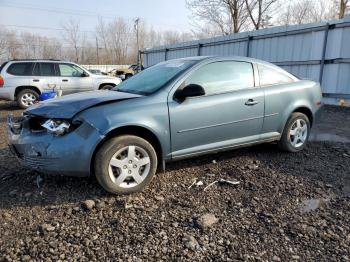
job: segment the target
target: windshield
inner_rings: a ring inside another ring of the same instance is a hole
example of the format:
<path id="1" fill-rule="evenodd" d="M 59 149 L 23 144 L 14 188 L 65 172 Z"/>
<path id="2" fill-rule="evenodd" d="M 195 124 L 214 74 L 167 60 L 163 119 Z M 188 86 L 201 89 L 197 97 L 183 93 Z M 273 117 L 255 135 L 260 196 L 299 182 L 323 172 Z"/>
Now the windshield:
<path id="1" fill-rule="evenodd" d="M 196 63 L 196 61 L 188 60 L 178 60 L 176 61 L 171 61 L 158 64 L 147 69 L 137 74 L 121 84 L 117 86 L 114 90 L 117 91 L 137 94 L 144 95 L 149 95 L 159 90 L 169 82 Z"/>

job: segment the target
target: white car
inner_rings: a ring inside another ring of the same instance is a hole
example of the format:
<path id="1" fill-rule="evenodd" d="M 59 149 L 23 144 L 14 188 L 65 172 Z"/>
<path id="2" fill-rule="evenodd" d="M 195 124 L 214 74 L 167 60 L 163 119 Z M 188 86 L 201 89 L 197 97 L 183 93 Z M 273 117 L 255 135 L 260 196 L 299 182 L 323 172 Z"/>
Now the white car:
<path id="1" fill-rule="evenodd" d="M 0 68 L 0 99 L 12 101 L 16 101 L 21 108 L 27 108 L 35 103 L 38 99 L 41 93 L 54 90 L 61 91 L 62 95 L 103 89 L 108 91 L 122 82 L 120 78 L 101 75 L 96 75 L 89 72 L 85 69 L 78 65 L 73 63 L 57 60 L 12 60 L 2 64 Z"/>

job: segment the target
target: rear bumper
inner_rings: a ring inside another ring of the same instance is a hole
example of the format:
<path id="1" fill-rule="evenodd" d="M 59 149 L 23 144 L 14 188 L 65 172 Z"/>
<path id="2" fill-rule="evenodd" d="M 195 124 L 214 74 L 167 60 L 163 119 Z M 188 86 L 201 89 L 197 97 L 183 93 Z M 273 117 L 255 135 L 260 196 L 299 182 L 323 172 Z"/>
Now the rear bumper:
<path id="1" fill-rule="evenodd" d="M 63 136 L 55 136 L 46 132 L 34 133 L 24 127 L 19 134 L 15 134 L 9 126 L 8 130 L 9 146 L 11 151 L 20 161 L 25 166 L 40 171 L 51 174 L 58 174 L 81 177 L 90 175 L 91 160 L 95 146 L 102 138 L 99 132 L 94 127 L 84 122 L 79 128 L 70 133 Z"/>
<path id="2" fill-rule="evenodd" d="M 9 87 L 0 87 L 0 99 L 8 100 L 13 101 L 15 100 L 14 96 L 15 92 L 15 88 Z"/>

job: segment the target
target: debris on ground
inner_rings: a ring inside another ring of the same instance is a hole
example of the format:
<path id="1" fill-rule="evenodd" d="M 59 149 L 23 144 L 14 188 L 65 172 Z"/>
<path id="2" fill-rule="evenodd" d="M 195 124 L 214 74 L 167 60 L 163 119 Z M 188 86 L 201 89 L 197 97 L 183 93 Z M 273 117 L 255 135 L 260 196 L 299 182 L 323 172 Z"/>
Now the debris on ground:
<path id="1" fill-rule="evenodd" d="M 41 176 L 42 175 L 37 175 L 36 178 L 36 183 L 37 187 L 39 190 L 39 194 L 42 195 L 43 193 L 42 188 L 42 184 L 44 180 L 43 179 Z"/>
<path id="2" fill-rule="evenodd" d="M 231 181 L 223 179 L 218 179 L 220 180 L 217 180 L 211 183 L 207 186 L 204 188 L 204 192 L 205 191 L 209 188 L 216 184 L 217 183 L 221 184 L 224 185 L 222 184 L 237 185 L 241 183 L 238 181 Z"/>
<path id="3" fill-rule="evenodd" d="M 204 185 L 203 181 L 198 181 L 197 183 L 196 181 L 196 186 L 203 186 Z"/>
<path id="4" fill-rule="evenodd" d="M 200 180 L 199 181 L 196 179 L 195 179 L 188 188 L 189 189 L 191 189 L 195 184 L 197 187 L 205 185 L 204 184 L 204 182 Z"/>

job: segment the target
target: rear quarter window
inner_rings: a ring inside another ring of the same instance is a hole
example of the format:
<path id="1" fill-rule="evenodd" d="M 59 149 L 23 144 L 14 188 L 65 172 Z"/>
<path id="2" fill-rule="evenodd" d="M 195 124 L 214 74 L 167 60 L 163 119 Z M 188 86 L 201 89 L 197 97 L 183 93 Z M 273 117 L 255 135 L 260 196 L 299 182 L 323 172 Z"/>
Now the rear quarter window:
<path id="1" fill-rule="evenodd" d="M 7 73 L 12 75 L 19 76 L 30 76 L 32 75 L 33 63 L 28 62 L 26 63 L 14 63 L 9 66 L 7 70 Z"/>
<path id="2" fill-rule="evenodd" d="M 267 86 L 281 84 L 285 84 L 294 82 L 294 80 L 285 73 L 282 71 L 275 70 L 274 68 L 269 67 L 261 65 L 258 65 L 258 68 L 260 80 L 260 86 Z"/>

